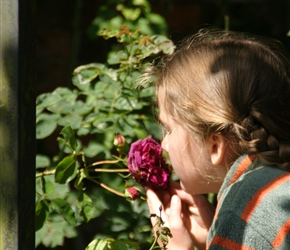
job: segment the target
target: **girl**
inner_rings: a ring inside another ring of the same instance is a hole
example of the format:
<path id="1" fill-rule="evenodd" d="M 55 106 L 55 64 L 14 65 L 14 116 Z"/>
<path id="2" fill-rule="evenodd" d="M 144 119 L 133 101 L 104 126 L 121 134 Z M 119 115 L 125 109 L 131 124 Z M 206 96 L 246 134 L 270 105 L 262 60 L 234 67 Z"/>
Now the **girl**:
<path id="1" fill-rule="evenodd" d="M 147 189 L 147 199 L 150 212 L 159 215 L 159 207 L 162 203 L 161 217 L 172 233 L 167 249 L 172 250 L 205 249 L 290 249 L 290 64 L 280 51 L 277 42 L 267 42 L 240 34 L 218 31 L 203 30 L 187 41 L 159 67 L 155 71 L 158 102 L 160 110 L 159 119 L 167 131 L 162 143 L 163 149 L 168 152 L 173 167 L 181 183 L 172 183 L 169 191 L 155 193 L 152 189 Z M 202 194 L 218 193 L 218 203 L 215 211 Z M 152 225 L 156 223 L 156 217 L 151 217 Z"/>

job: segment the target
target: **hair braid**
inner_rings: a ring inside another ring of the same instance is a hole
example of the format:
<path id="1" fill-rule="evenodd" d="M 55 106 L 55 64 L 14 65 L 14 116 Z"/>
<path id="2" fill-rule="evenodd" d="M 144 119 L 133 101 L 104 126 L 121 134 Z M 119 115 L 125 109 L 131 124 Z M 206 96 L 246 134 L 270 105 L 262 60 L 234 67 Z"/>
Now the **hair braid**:
<path id="1" fill-rule="evenodd" d="M 255 117 L 259 117 L 259 121 L 251 115 L 247 117 L 241 122 L 241 126 L 238 127 L 243 129 L 242 130 L 239 137 L 241 138 L 240 144 L 243 150 L 249 153 L 255 153 L 259 157 L 261 161 L 267 164 L 271 164 L 276 165 L 280 168 L 285 170 L 290 171 L 290 142 L 281 141 L 272 133 L 263 125 L 265 123 L 270 124 L 274 127 L 276 126 L 267 118 L 258 112 L 256 111 L 251 113 L 255 115 Z M 261 119 L 262 116 L 265 120 Z"/>

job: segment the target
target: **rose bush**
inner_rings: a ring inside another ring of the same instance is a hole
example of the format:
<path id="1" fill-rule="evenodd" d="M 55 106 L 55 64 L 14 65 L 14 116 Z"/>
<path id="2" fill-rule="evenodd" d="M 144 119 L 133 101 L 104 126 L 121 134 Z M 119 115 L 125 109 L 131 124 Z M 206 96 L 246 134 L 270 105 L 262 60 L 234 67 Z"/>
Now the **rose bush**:
<path id="1" fill-rule="evenodd" d="M 166 162 L 162 155 L 162 149 L 160 145 L 156 141 L 151 138 L 145 138 L 147 139 L 137 141 L 131 144 L 130 150 L 128 156 L 128 167 L 131 174 L 134 179 L 141 185 L 150 187 L 154 189 L 167 189 L 169 186 L 172 169 L 170 165 L 166 163 Z"/>

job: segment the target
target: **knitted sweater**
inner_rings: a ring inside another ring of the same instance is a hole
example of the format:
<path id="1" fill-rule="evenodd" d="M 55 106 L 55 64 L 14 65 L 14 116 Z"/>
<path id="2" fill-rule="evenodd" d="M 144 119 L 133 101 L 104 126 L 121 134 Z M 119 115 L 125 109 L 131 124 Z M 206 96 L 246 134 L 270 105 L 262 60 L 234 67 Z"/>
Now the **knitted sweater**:
<path id="1" fill-rule="evenodd" d="M 245 250 L 254 249 L 260 250 L 275 249 L 290 249 L 290 172 L 284 171 L 272 166 L 265 166 L 261 164 L 251 155 L 244 155 L 235 162 L 229 171 L 218 195 L 218 203 L 214 221 L 209 232 L 207 242 L 207 249 L 213 250 L 216 249 L 241 249 Z"/>

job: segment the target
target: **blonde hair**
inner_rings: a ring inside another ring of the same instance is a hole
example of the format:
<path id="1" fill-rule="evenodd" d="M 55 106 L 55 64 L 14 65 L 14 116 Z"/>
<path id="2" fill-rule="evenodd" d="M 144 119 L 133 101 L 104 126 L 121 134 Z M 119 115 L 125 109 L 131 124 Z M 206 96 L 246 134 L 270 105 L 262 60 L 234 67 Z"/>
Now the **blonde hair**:
<path id="1" fill-rule="evenodd" d="M 218 132 L 229 136 L 233 136 L 240 146 L 240 150 L 244 153 L 255 153 L 262 162 L 275 165 L 283 169 L 290 170 L 290 64 L 280 50 L 280 44 L 275 41 L 268 42 L 239 33 L 208 30 L 202 30 L 190 38 L 183 42 L 171 56 L 165 58 L 155 69 L 154 74 L 157 78 L 156 85 L 157 89 L 162 88 L 165 94 L 164 109 L 177 121 L 183 124 L 191 131 L 205 139 L 211 134 Z"/>

